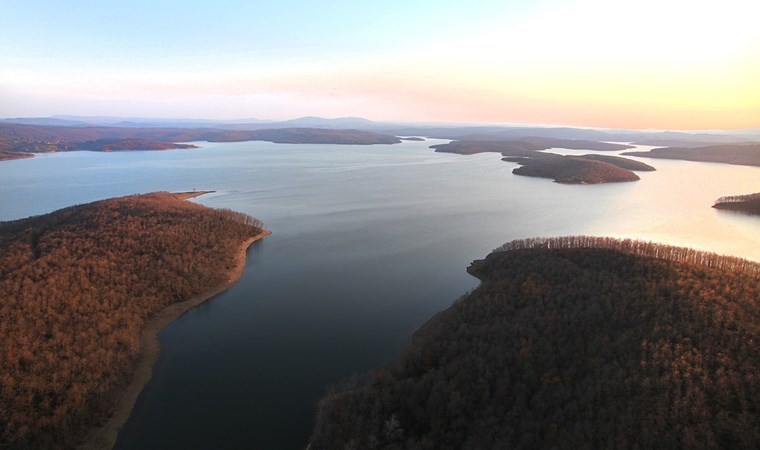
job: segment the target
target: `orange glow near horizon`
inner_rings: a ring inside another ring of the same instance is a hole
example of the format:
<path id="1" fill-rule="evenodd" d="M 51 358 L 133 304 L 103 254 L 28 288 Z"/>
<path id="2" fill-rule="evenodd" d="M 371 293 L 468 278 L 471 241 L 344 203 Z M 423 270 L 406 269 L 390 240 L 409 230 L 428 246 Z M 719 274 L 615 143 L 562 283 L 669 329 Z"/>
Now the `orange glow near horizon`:
<path id="1" fill-rule="evenodd" d="M 423 20 L 399 29 L 389 20 L 372 35 L 358 35 L 359 23 L 349 23 L 346 30 L 332 27 L 338 38 L 314 32 L 311 40 L 290 37 L 290 47 L 275 39 L 260 50 L 257 40 L 242 41 L 238 35 L 227 37 L 238 50 L 227 52 L 212 46 L 197 53 L 180 39 L 174 43 L 176 52 L 162 51 L 151 64 L 138 62 L 149 47 L 123 47 L 132 53 L 131 59 L 104 48 L 108 65 L 87 56 L 72 57 L 62 50 L 54 61 L 48 48 L 32 59 L 27 48 L 14 57 L 15 47 L 9 46 L 5 56 L 0 55 L 0 116 L 80 114 L 233 119 L 241 118 L 284 119 L 307 115 L 330 117 L 360 116 L 375 120 L 455 122 L 514 123 L 634 129 L 719 129 L 760 128 L 760 29 L 755 22 L 760 9 L 755 0 L 725 0 L 719 4 L 674 0 L 640 0 L 634 3 L 591 0 L 525 2 L 516 0 L 488 3 L 494 14 L 487 16 L 476 7 L 448 11 L 443 4 L 434 12 L 447 20 L 439 22 Z M 320 23 L 311 19 L 301 25 L 306 32 Z M 393 9 L 378 11 L 398 20 Z M 139 36 L 123 35 L 127 44 Z M 470 17 L 457 22 L 464 10 Z M 281 32 L 273 23 L 271 33 Z M 326 42 L 312 42 L 322 35 Z"/>

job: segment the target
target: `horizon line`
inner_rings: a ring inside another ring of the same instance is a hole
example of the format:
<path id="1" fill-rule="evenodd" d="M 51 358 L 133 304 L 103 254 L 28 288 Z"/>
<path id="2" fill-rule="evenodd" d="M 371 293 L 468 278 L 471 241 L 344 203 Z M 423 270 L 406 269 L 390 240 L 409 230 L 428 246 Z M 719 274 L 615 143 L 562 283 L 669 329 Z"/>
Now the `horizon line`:
<path id="1" fill-rule="evenodd" d="M 112 124 L 101 124 L 93 123 L 85 125 L 106 126 L 138 120 L 161 121 L 193 121 L 225 124 L 273 124 L 308 119 L 316 119 L 328 121 L 349 120 L 359 120 L 381 125 L 417 125 L 455 127 L 485 127 L 536 128 L 559 128 L 607 131 L 664 132 L 702 133 L 719 132 L 739 132 L 743 131 L 760 132 L 760 124 L 756 127 L 730 128 L 688 129 L 660 128 L 618 128 L 598 127 L 583 125 L 572 125 L 537 123 L 503 122 L 468 122 L 434 121 L 382 120 L 369 119 L 359 116 L 348 116 L 326 117 L 311 115 L 302 116 L 286 119 L 262 119 L 253 117 L 229 119 L 217 119 L 201 117 L 170 117 L 91 115 L 63 114 L 55 114 L 47 116 L 31 116 L 1 117 L 0 121 L 9 122 L 16 120 L 35 120 L 44 119 L 76 121 L 114 119 L 119 121 Z M 37 125 L 41 126 L 57 126 L 55 125 Z M 18 124 L 22 125 L 36 125 L 34 124 Z"/>

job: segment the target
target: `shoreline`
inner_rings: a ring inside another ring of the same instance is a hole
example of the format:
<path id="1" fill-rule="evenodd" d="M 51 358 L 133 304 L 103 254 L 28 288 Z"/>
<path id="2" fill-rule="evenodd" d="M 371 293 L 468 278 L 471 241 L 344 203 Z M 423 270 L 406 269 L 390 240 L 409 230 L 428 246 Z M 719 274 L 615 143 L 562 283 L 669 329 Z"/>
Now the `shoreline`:
<path id="1" fill-rule="evenodd" d="M 140 334 L 141 349 L 130 381 L 122 391 L 115 410 L 107 421 L 102 425 L 90 431 L 77 447 L 82 450 L 109 449 L 113 448 L 118 437 L 119 432 L 128 419 L 139 395 L 152 376 L 153 368 L 158 360 L 161 350 L 161 346 L 158 336 L 159 332 L 177 318 L 189 310 L 217 296 L 232 287 L 243 275 L 249 247 L 255 242 L 272 234 L 267 229 L 248 239 L 241 244 L 236 256 L 234 266 L 228 274 L 227 281 L 220 285 L 211 288 L 184 301 L 171 304 L 147 321 Z"/>

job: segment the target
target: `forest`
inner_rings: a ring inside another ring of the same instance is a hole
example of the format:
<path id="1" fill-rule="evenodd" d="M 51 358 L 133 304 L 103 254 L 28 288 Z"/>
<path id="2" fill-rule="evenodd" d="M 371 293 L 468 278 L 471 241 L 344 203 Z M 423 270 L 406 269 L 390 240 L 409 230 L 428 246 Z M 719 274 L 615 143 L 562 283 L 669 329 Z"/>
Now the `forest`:
<path id="1" fill-rule="evenodd" d="M 517 140 L 463 140 L 429 146 L 437 152 L 452 153 L 467 155 L 489 152 L 500 152 L 504 161 L 517 163 L 521 166 L 512 170 L 514 174 L 519 175 L 554 179 L 557 183 L 574 184 L 592 184 L 636 181 L 640 179 L 633 171 L 655 171 L 654 167 L 631 159 L 607 155 L 597 155 L 565 156 L 543 151 L 554 147 L 603 151 L 612 151 L 633 148 L 628 145 L 580 140 L 527 137 Z"/>
<path id="2" fill-rule="evenodd" d="M 308 128 L 288 128 L 245 130 L 237 130 L 206 128 L 144 128 L 95 126 L 77 127 L 49 126 L 6 123 L 0 123 L 0 152 L 13 153 L 23 153 L 52 152 L 76 150 L 108 151 L 113 150 L 162 150 L 172 148 L 195 148 L 191 145 L 171 143 L 197 141 L 222 142 L 267 141 L 278 143 L 328 144 L 350 144 L 354 145 L 393 144 L 402 142 L 394 136 L 367 131 Z"/>
<path id="3" fill-rule="evenodd" d="M 139 334 L 146 321 L 169 304 L 184 300 L 226 282 L 241 245 L 263 231 L 262 222 L 247 215 L 229 210 L 216 210 L 183 200 L 169 193 L 154 193 L 112 199 L 67 208 L 48 214 L 0 224 L 0 448 L 72 448 L 93 427 L 107 419 L 113 409 L 121 388 L 128 382 L 140 348 Z"/>
<path id="4" fill-rule="evenodd" d="M 410 346 L 394 365 L 363 376 L 355 376 L 331 388 L 318 406 L 316 424 L 311 439 L 311 449 L 383 449 L 694 448 L 756 449 L 760 447 L 760 346 L 760 264 L 699 251 L 632 240 L 573 236 L 557 238 L 539 238 L 509 242 L 467 269 L 481 280 L 481 285 L 432 318 L 415 333 Z"/>
<path id="5" fill-rule="evenodd" d="M 615 182 L 626 182 L 637 181 L 641 178 L 632 171 L 621 167 L 617 160 L 612 160 L 608 162 L 573 156 L 550 155 L 527 158 L 504 157 L 502 161 L 515 162 L 521 166 L 512 170 L 513 174 L 518 175 L 545 178 L 552 178 L 556 182 L 566 184 L 595 184 Z M 628 161 L 622 158 L 616 158 L 625 161 Z"/>
<path id="6" fill-rule="evenodd" d="M 32 157 L 35 155 L 24 153 L 20 153 L 4 151 L 0 150 L 0 161 L 5 160 L 21 159 L 26 158 Z"/>
<path id="7" fill-rule="evenodd" d="M 717 199 L 713 207 L 717 209 L 736 211 L 751 214 L 760 215 L 760 193 L 754 193 L 754 194 L 726 196 Z"/>

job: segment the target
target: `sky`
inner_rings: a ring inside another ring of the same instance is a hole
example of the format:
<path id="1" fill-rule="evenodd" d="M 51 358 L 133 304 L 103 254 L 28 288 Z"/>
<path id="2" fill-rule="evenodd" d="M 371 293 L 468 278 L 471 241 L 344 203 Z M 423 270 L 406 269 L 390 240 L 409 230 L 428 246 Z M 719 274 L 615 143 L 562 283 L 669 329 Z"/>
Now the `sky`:
<path id="1" fill-rule="evenodd" d="M 540 124 L 632 129 L 725 129 L 760 128 L 760 3 L 755 0 L 636 0 L 366 1 L 250 0 L 246 1 L 72 0 L 0 0 L 0 117 L 43 117 L 57 114 L 220 119 L 252 118 L 278 120 L 307 116 L 337 117 L 354 116 L 386 121 Z"/>

